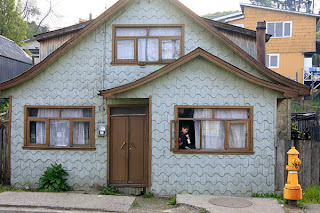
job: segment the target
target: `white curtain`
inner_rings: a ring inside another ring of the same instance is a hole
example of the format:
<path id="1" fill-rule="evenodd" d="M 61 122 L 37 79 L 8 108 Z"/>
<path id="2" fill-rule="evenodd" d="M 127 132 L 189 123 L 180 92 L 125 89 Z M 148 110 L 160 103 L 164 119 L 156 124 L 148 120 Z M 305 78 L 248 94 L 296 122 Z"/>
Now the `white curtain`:
<path id="1" fill-rule="evenodd" d="M 159 39 L 155 38 L 140 38 L 142 39 L 138 39 L 138 61 L 152 62 L 153 61 L 159 61 Z"/>
<path id="2" fill-rule="evenodd" d="M 194 113 L 193 117 L 196 118 L 212 118 L 212 109 L 194 109 Z M 200 121 L 195 121 L 195 141 L 196 149 L 200 149 Z"/>
<path id="3" fill-rule="evenodd" d="M 87 122 L 73 122 L 73 144 L 79 145 L 88 144 L 88 140 L 86 136 L 85 132 L 89 131 L 87 129 L 85 130 L 85 123 Z M 65 118 L 69 117 L 70 118 L 79 118 L 88 117 L 84 115 L 84 109 L 62 109 L 61 112 L 61 117 Z M 88 125 L 86 125 L 86 128 L 88 128 Z"/>
<path id="4" fill-rule="evenodd" d="M 229 148 L 246 148 L 247 144 L 247 124 L 245 123 L 230 123 L 229 132 Z"/>
<path id="5" fill-rule="evenodd" d="M 50 146 L 68 146 L 69 144 L 70 125 L 70 124 L 69 120 L 50 120 Z"/>
<path id="6" fill-rule="evenodd" d="M 150 36 L 181 36 L 181 27 L 151 27 L 149 32 Z"/>
<path id="7" fill-rule="evenodd" d="M 229 148 L 246 148 L 247 140 L 247 124 L 245 123 L 230 123 L 229 130 Z M 215 117 L 221 119 L 248 119 L 249 115 L 249 113 L 248 109 L 216 109 L 215 113 Z"/>
<path id="8" fill-rule="evenodd" d="M 147 28 L 123 28 L 119 27 L 121 28 L 116 28 L 116 36 L 119 37 L 129 37 L 134 36 L 132 37 L 143 36 L 147 36 Z"/>
<path id="9" fill-rule="evenodd" d="M 122 60 L 133 60 L 134 58 L 134 40 L 117 40 L 117 59 Z"/>
<path id="10" fill-rule="evenodd" d="M 178 59 L 180 55 L 180 40 L 162 40 L 162 59 L 166 60 L 167 59 Z"/>
<path id="11" fill-rule="evenodd" d="M 39 144 L 45 144 L 46 142 L 46 133 L 45 122 L 41 121 L 36 121 L 36 143 Z M 59 110 L 57 109 L 38 109 L 37 117 L 59 117 Z"/>

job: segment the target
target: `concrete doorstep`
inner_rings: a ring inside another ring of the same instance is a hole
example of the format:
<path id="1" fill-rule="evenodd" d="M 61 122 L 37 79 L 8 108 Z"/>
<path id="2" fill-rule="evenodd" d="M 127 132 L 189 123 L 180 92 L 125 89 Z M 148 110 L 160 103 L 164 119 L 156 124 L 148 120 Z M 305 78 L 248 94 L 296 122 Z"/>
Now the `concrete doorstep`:
<path id="1" fill-rule="evenodd" d="M 276 199 L 268 198 L 262 198 L 242 197 L 240 198 L 230 197 L 197 195 L 181 194 L 177 194 L 177 204 L 185 204 L 190 205 L 196 207 L 203 208 L 212 213 L 284 213 L 283 209 L 278 203 Z M 220 201 L 221 202 L 215 202 Z"/>
<path id="2" fill-rule="evenodd" d="M 93 211 L 116 212 L 128 212 L 130 208 L 135 200 L 135 197 L 121 196 L 97 195 L 80 194 L 68 193 L 52 193 L 30 192 L 4 192 L 0 194 L 0 207 L 8 207 L 31 208 L 44 208 L 66 210 Z"/>

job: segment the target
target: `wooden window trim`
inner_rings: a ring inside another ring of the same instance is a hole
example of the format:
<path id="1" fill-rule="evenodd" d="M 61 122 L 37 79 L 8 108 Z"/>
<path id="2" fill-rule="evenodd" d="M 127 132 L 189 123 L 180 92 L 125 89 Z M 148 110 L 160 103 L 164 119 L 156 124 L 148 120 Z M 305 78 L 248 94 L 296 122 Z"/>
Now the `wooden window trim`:
<path id="1" fill-rule="evenodd" d="M 200 120 L 200 147 L 202 147 L 202 121 L 225 121 L 225 140 L 224 145 L 225 149 L 224 150 L 194 149 L 180 149 L 176 147 L 172 148 L 173 142 L 170 141 L 170 150 L 175 154 L 211 154 L 234 155 L 250 155 L 254 154 L 253 147 L 253 106 L 208 106 L 186 105 L 176 105 L 174 109 L 174 120 L 169 124 L 185 120 Z M 230 123 L 247 123 L 247 148 L 229 148 L 229 127 Z M 203 119 L 195 118 L 178 118 L 178 108 L 208 109 L 213 109 L 213 118 L 207 118 Z M 218 119 L 214 118 L 215 116 L 215 109 L 247 109 L 250 111 L 248 112 L 249 118 L 247 119 Z M 170 136 L 171 136 L 170 140 L 172 140 L 172 127 L 170 124 Z M 179 126 L 174 130 L 176 131 L 175 135 L 179 134 Z"/>
<path id="2" fill-rule="evenodd" d="M 93 106 L 43 106 L 26 105 L 24 108 L 24 114 L 25 112 L 24 121 L 25 126 L 24 131 L 24 144 L 23 149 L 38 150 L 91 150 L 95 150 L 95 107 Z M 70 125 L 69 146 L 67 147 L 58 147 L 50 146 L 49 140 L 50 138 L 50 120 L 69 120 Z M 87 145 L 79 145 L 73 144 L 73 122 L 90 122 L 90 143 Z M 31 144 L 29 136 L 30 132 L 30 121 L 42 121 L 46 122 L 46 144 Z M 92 118 L 81 118 L 61 117 L 61 109 L 92 109 Z M 47 109 L 59 109 L 59 117 L 28 117 L 28 108 Z"/>
<path id="3" fill-rule="evenodd" d="M 185 25 L 183 24 L 154 24 L 148 25 L 142 24 L 144 25 L 113 25 L 112 40 L 112 60 L 111 65 L 140 65 L 144 66 L 145 65 L 159 65 L 163 64 L 165 65 L 175 61 L 175 59 L 163 60 L 162 59 L 162 40 L 171 39 L 175 39 L 180 40 L 180 56 L 181 58 L 184 54 L 184 41 Z M 138 59 L 138 42 L 137 42 L 139 38 L 158 38 L 159 40 L 159 61 L 145 62 L 139 62 Z M 117 41 L 120 40 L 135 40 L 135 43 L 134 60 L 121 60 L 117 59 Z M 181 27 L 181 36 L 149 36 L 151 26 L 152 27 Z M 120 37 L 116 37 L 116 28 L 138 28 L 141 27 L 147 28 L 147 36 L 132 36 L 128 37 L 122 36 Z"/>

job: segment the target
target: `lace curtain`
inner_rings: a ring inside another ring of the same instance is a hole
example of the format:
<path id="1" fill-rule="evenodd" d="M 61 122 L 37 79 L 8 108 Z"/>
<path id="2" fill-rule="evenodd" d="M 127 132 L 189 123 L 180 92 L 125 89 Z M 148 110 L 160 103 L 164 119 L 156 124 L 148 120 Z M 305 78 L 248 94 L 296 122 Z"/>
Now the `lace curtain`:
<path id="1" fill-rule="evenodd" d="M 50 146 L 68 146 L 70 139 L 70 120 L 56 120 L 52 119 L 50 122 Z M 73 122 L 73 144 L 81 145 L 89 144 L 90 122 Z M 61 118 L 76 118 L 89 117 L 90 115 L 83 109 L 61 109 Z M 46 142 L 45 134 L 46 130 L 45 126 L 45 122 L 36 122 L 36 142 L 39 144 L 45 144 Z M 37 117 L 49 117 L 53 118 L 55 117 L 59 117 L 59 109 L 38 109 Z"/>
<path id="2" fill-rule="evenodd" d="M 196 149 L 215 149 L 219 150 L 224 149 L 225 131 L 225 121 L 202 121 L 202 147 L 200 147 L 200 121 L 195 121 L 195 141 Z M 231 123 L 229 130 L 229 148 L 245 148 L 247 143 L 247 128 L 246 123 Z M 215 118 L 220 119 L 248 119 L 249 114 L 247 109 L 215 109 Z M 212 109 L 195 109 L 193 118 L 212 118 Z"/>

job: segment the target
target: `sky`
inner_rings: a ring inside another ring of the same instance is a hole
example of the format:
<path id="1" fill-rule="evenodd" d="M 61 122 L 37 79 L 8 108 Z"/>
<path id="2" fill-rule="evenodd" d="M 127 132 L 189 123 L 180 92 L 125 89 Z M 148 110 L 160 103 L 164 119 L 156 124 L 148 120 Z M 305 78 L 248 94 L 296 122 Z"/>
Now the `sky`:
<path id="1" fill-rule="evenodd" d="M 52 0 L 54 15 L 50 15 L 44 22 L 45 24 L 49 25 L 50 30 L 53 30 L 79 23 L 79 18 L 85 19 L 89 19 L 89 15 L 91 12 L 94 19 L 98 16 L 108 8 L 114 4 L 118 0 Z M 216 12 L 240 10 L 240 3 L 249 3 L 251 2 L 248 0 L 187 0 L 179 0 L 184 4 L 192 10 L 199 15 L 202 15 Z M 41 11 L 44 13 L 48 10 L 49 6 L 49 0 L 36 0 Z"/>

